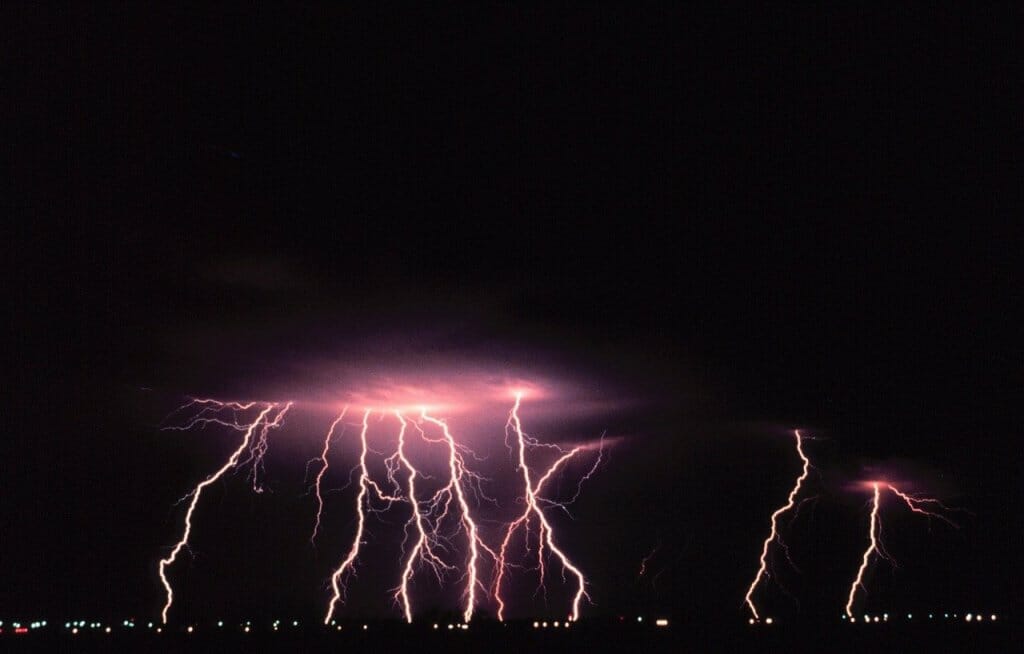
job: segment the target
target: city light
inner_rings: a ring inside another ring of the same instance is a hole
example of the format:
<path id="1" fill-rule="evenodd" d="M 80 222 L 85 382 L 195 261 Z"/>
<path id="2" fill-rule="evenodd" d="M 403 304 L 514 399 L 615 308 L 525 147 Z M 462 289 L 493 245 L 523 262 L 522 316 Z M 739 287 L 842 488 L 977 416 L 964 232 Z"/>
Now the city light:
<path id="1" fill-rule="evenodd" d="M 659 627 L 667 627 L 669 623 L 667 619 L 661 618 L 656 620 L 655 624 Z"/>

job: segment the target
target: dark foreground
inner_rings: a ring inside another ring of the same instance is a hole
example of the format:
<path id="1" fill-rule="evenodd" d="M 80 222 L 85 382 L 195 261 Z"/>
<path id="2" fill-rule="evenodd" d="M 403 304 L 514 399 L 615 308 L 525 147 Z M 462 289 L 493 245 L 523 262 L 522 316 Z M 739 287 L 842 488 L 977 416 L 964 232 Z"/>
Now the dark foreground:
<path id="1" fill-rule="evenodd" d="M 984 624 L 858 625 L 781 625 L 715 630 L 696 624 L 675 624 L 665 627 L 580 622 L 567 629 L 535 629 L 530 625 L 475 625 L 467 630 L 430 629 L 430 625 L 409 627 L 398 624 L 374 624 L 364 631 L 359 624 L 334 633 L 312 630 L 254 631 L 250 633 L 209 630 L 205 633 L 101 632 L 72 634 L 62 631 L 0 636 L 0 648 L 4 651 L 89 652 L 301 652 L 414 652 L 418 654 L 514 652 L 518 654 L 582 652 L 664 653 L 697 652 L 999 652 L 1014 651 L 1021 635 L 1016 625 L 1005 622 Z"/>

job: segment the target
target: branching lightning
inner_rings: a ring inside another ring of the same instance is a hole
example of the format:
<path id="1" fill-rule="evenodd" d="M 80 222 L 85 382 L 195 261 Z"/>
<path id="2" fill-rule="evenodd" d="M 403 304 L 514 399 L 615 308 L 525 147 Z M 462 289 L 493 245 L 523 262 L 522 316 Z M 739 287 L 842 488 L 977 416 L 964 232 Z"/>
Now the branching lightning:
<path id="1" fill-rule="evenodd" d="M 443 571 L 454 568 L 442 560 L 435 551 L 436 540 L 427 530 L 423 513 L 416 492 L 415 482 L 418 472 L 406 456 L 405 445 L 405 435 L 408 423 L 399 411 L 394 412 L 400 423 L 399 441 L 397 454 L 407 472 L 407 489 L 409 501 L 412 508 L 412 516 L 409 521 L 415 528 L 417 537 L 412 549 L 407 556 L 399 587 L 394 593 L 395 599 L 401 601 L 406 621 L 411 623 L 413 618 L 412 607 L 408 587 L 414 573 L 414 565 L 418 559 L 427 563 L 431 568 L 438 582 L 442 583 Z M 406 538 L 408 538 L 409 522 L 406 526 Z"/>
<path id="2" fill-rule="evenodd" d="M 277 403 L 266 403 L 254 421 L 247 424 L 238 423 L 237 412 L 251 409 L 256 403 L 221 402 L 208 399 L 194 399 L 178 410 L 196 405 L 201 406 L 201 410 L 181 427 L 169 427 L 168 429 L 185 430 L 210 424 L 217 424 L 244 432 L 243 441 L 218 470 L 197 485 L 184 499 L 191 498 L 185 516 L 183 534 L 168 556 L 159 561 L 159 576 L 166 592 L 166 601 L 161 613 L 161 620 L 166 624 L 174 596 L 172 587 L 166 575 L 166 569 L 175 562 L 182 549 L 187 547 L 192 530 L 192 518 L 203 490 L 221 478 L 230 470 L 238 465 L 243 454 L 248 450 L 248 456 L 244 462 L 253 462 L 253 469 L 261 465 L 266 451 L 266 441 L 269 430 L 280 426 L 292 403 L 286 403 L 281 409 Z M 231 421 L 221 416 L 229 410 L 231 414 Z M 254 489 L 260 490 L 253 472 Z M 272 420 L 269 416 L 276 409 L 278 409 Z"/>
<path id="3" fill-rule="evenodd" d="M 484 489 L 490 481 L 469 465 L 485 460 L 457 438 L 446 420 L 431 414 L 425 406 L 412 415 L 399 408 L 365 407 L 359 430 L 359 457 L 349 476 L 359 484 L 355 502 L 355 528 L 348 550 L 329 576 L 331 592 L 323 622 L 329 625 L 347 598 L 349 580 L 355 575 L 367 533 L 369 514 L 383 514 L 398 504 L 409 507 L 401 548 L 401 570 L 398 584 L 390 593 L 408 623 L 413 621 L 414 609 L 411 587 L 418 570 L 428 568 L 440 586 L 460 572 L 462 618 L 467 624 L 485 601 L 495 600 L 500 620 L 504 620 L 506 599 L 502 587 L 510 568 L 520 568 L 509 561 L 511 540 L 521 526 L 526 535 L 527 555 L 531 555 L 531 525 L 535 525 L 538 589 L 545 589 L 546 561 L 552 555 L 560 562 L 564 581 L 567 574 L 576 580 L 569 619 L 578 619 L 581 599 L 588 598 L 587 581 L 580 569 L 557 544 L 553 527 L 545 512 L 548 508 L 564 511 L 580 496 L 582 484 L 594 474 L 602 460 L 605 441 L 568 448 L 536 440 L 523 432 L 518 413 L 523 398 L 518 393 L 506 423 L 505 441 L 517 460 L 516 469 L 523 481 L 523 512 L 503 529 L 504 538 L 497 549 L 486 542 L 476 513 L 485 502 L 498 504 Z M 170 415 L 192 408 L 195 413 L 182 424 L 164 429 L 186 430 L 214 425 L 242 433 L 242 440 L 223 465 L 179 501 L 188 501 L 183 534 L 166 558 L 159 560 L 159 574 L 167 595 L 161 616 L 165 624 L 175 596 L 166 571 L 189 545 L 195 511 L 204 490 L 229 472 L 249 465 L 248 477 L 255 492 L 264 492 L 260 482 L 271 429 L 279 427 L 293 403 L 233 402 L 194 398 Z M 332 447 L 345 433 L 347 406 L 331 422 L 315 457 L 306 464 L 317 469 L 310 487 L 315 499 L 315 513 L 309 541 L 313 544 L 323 532 L 324 490 Z M 543 494 L 548 484 L 572 460 L 592 448 L 597 450 L 596 460 L 579 481 L 570 499 L 557 501 Z M 445 464 L 439 487 L 424 492 L 421 480 L 432 478 L 417 468 L 410 454 L 410 434 L 428 447 L 443 447 Z M 397 421 L 397 445 L 382 452 L 370 446 L 371 416 Z M 527 464 L 528 450 L 546 450 L 556 455 L 547 467 L 534 472 Z M 371 454 L 383 456 L 384 476 L 374 480 L 367 461 Z"/>
<path id="4" fill-rule="evenodd" d="M 799 430 L 794 430 L 797 453 L 802 462 L 802 470 L 788 496 L 787 502 L 772 513 L 770 522 L 771 526 L 769 535 L 764 540 L 759 561 L 760 565 L 754 579 L 749 587 L 745 596 L 745 601 L 750 609 L 754 620 L 761 619 L 752 598 L 754 592 L 761 580 L 769 575 L 767 571 L 767 558 L 770 545 L 774 540 L 784 545 L 778 532 L 778 520 L 784 514 L 793 509 L 797 497 L 805 480 L 808 476 L 810 468 L 810 462 L 803 450 L 803 439 Z"/>
<path id="5" fill-rule="evenodd" d="M 455 441 L 446 422 L 429 416 L 424 409 L 420 414 L 421 419 L 440 428 L 443 435 L 443 442 L 448 446 L 448 464 L 450 475 L 449 483 L 435 494 L 431 504 L 437 506 L 443 504 L 444 508 L 436 523 L 438 526 L 447 513 L 453 494 L 459 506 L 460 530 L 465 530 L 470 551 L 466 569 L 465 607 L 462 618 L 468 623 L 472 618 L 476 604 L 476 593 L 479 586 L 477 565 L 481 548 L 496 559 L 498 555 L 481 540 L 476 522 L 472 516 L 466 496 L 465 486 L 467 482 L 480 481 L 479 476 L 467 470 L 462 453 L 464 450 Z"/>
<path id="6" fill-rule="evenodd" d="M 925 497 L 918 497 L 902 492 L 892 485 L 887 483 L 887 488 L 900 498 L 913 512 L 931 518 L 936 518 L 945 522 L 956 529 L 960 527 L 947 517 L 941 514 L 921 508 L 921 504 L 928 505 L 933 505 L 947 511 L 955 510 L 947 506 L 937 499 Z"/>
<path id="7" fill-rule="evenodd" d="M 870 563 L 872 554 L 876 554 L 892 562 L 892 557 L 888 555 L 881 538 L 880 502 L 882 487 L 888 489 L 910 508 L 912 512 L 931 518 L 937 518 L 954 527 L 959 527 L 944 515 L 922 508 L 921 504 L 928 505 L 933 505 L 945 510 L 951 510 L 938 500 L 933 498 L 919 497 L 902 492 L 892 484 L 872 480 L 871 484 L 872 494 L 869 533 L 869 544 L 862 556 L 861 562 L 850 588 L 845 609 L 847 617 L 853 621 L 853 611 L 858 587 L 866 593 L 866 588 L 864 584 L 864 575 Z"/>
<path id="8" fill-rule="evenodd" d="M 524 433 L 518 413 L 522 397 L 518 393 L 506 425 L 506 435 L 511 431 L 515 437 L 515 448 L 518 458 L 517 469 L 522 475 L 524 490 L 524 508 L 520 515 L 507 525 L 504 538 L 499 548 L 494 585 L 494 593 L 498 606 L 498 619 L 504 621 L 505 602 L 501 592 L 502 583 L 507 569 L 510 565 L 507 560 L 509 544 L 514 534 L 521 526 L 529 533 L 531 515 L 538 521 L 537 556 L 540 588 L 544 588 L 545 573 L 544 554 L 545 545 L 559 560 L 564 568 L 573 574 L 577 582 L 577 589 L 573 597 L 569 619 L 573 621 L 578 619 L 580 602 L 585 597 L 589 599 L 586 589 L 586 579 L 581 571 L 555 543 L 553 529 L 544 512 L 542 503 L 564 508 L 566 503 L 559 503 L 543 498 L 540 493 L 545 483 L 558 468 L 581 451 L 583 447 L 576 447 L 566 451 L 555 445 L 542 444 Z M 542 445 L 556 449 L 560 454 L 534 485 L 526 459 L 527 447 Z M 597 459 L 586 475 L 580 480 L 581 484 L 595 472 L 601 460 L 603 445 L 603 440 Z"/>

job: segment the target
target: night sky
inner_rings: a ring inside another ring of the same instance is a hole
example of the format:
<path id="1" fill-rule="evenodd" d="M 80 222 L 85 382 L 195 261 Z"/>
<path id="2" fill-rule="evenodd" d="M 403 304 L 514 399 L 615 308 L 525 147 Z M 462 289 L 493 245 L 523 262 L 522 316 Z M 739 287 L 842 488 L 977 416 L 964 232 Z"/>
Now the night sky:
<path id="1" fill-rule="evenodd" d="M 785 534 L 799 573 L 778 560 L 781 585 L 762 588 L 759 602 L 771 615 L 838 620 L 866 538 L 868 495 L 849 486 L 880 472 L 962 508 L 959 531 L 886 503 L 887 546 L 900 568 L 878 565 L 869 589 L 871 610 L 1020 610 L 1021 399 L 1020 10 L 956 9 L 530 9 L 493 6 L 444 15 L 395 4 L 371 11 L 255 8 L 193 11 L 130 5 L 111 10 L 83 6 L 65 13 L 5 8 L 13 46 L 8 89 L 19 117 L 8 129 L 14 221 L 4 229 L 7 304 L 0 516 L 0 615 L 155 617 L 163 601 L 155 564 L 179 536 L 183 511 L 172 505 L 231 452 L 235 434 L 161 432 L 161 421 L 189 395 L 272 400 L 316 398 L 411 370 L 456 387 L 460 365 L 574 387 L 564 421 L 547 414 L 532 430 L 540 438 L 621 437 L 574 507 L 575 522 L 558 518 L 564 544 L 592 579 L 593 616 L 653 612 L 729 625 L 746 620 L 742 604 L 768 524 L 799 471 L 790 430 L 805 429 L 818 472 L 807 481 L 811 503 Z M 240 477 L 213 488 L 197 519 L 196 559 L 175 567 L 180 620 L 236 615 L 320 617 L 328 593 L 323 584 L 351 538 L 351 489 L 330 496 L 326 537 L 313 549 L 307 542 L 313 507 L 302 480 L 331 415 L 300 410 L 270 441 L 266 493 L 255 496 Z M 397 616 L 385 595 L 395 579 L 393 532 L 381 525 L 345 609 L 347 616 Z M 642 557 L 655 547 L 656 584 L 636 576 Z M 452 593 L 425 591 L 439 610 L 456 608 Z M 566 596 L 557 584 L 549 600 L 554 613 Z M 583 398 L 604 409 L 577 412 Z M 342 451 L 338 470 L 355 462 Z"/>

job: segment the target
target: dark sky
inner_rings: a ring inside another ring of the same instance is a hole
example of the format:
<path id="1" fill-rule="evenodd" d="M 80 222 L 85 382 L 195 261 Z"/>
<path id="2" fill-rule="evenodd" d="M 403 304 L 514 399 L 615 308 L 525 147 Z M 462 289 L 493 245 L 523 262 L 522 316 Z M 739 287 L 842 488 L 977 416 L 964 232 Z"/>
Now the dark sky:
<path id="1" fill-rule="evenodd" d="M 783 499 L 798 468 L 787 431 L 799 426 L 820 437 L 807 447 L 822 471 L 808 483 L 819 503 L 793 526 L 788 539 L 802 573 L 780 573 L 791 595 L 766 589 L 761 601 L 778 615 L 838 615 L 865 536 L 864 497 L 842 489 L 878 465 L 972 512 L 957 531 L 894 511 L 886 529 L 900 569 L 878 568 L 871 601 L 879 609 L 1013 610 L 1019 597 L 1021 381 L 1020 12 L 989 9 L 519 9 L 488 7 L 443 16 L 400 5 L 375 9 L 209 9 L 206 13 L 131 5 L 115 9 L 5 10 L 14 29 L 8 97 L 17 100 L 8 148 L 15 156 L 12 207 L 27 214 L 4 229 L 7 298 L 0 603 L 2 615 L 156 615 L 162 601 L 154 564 L 180 529 L 181 511 L 170 506 L 231 447 L 158 431 L 159 421 L 189 393 L 248 398 L 287 386 L 318 393 L 322 378 L 301 378 L 296 361 L 389 362 L 477 358 L 579 380 L 608 397 L 629 397 L 630 407 L 590 421 L 588 430 L 630 434 L 580 499 L 566 539 L 592 577 L 597 614 L 654 609 L 726 623 L 745 618 L 741 604 L 771 512 Z M 312 507 L 301 494 L 303 464 L 325 424 L 308 414 L 271 446 L 270 477 L 278 492 L 258 497 L 229 481 L 200 519 L 206 532 L 183 592 L 183 617 L 210 618 L 216 613 L 320 615 L 323 577 L 344 545 L 348 505 L 335 503 L 337 536 L 313 552 L 304 541 Z M 375 590 L 391 580 L 370 557 L 353 613 L 378 611 Z M 634 581 L 640 558 L 659 542 L 657 587 Z"/>

